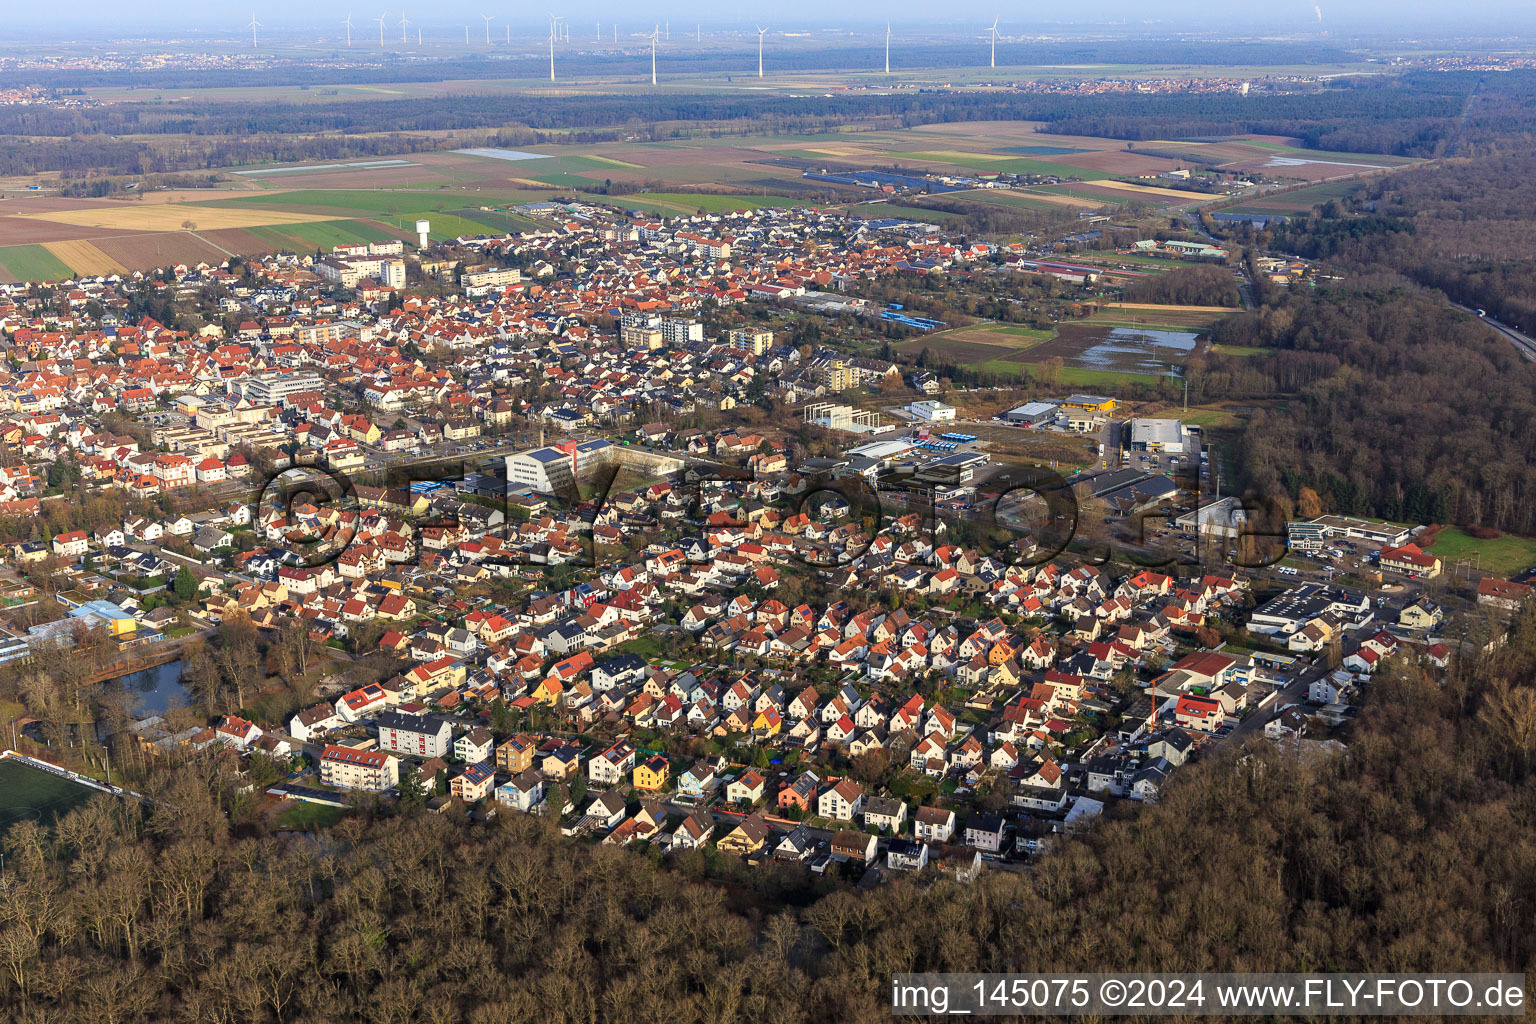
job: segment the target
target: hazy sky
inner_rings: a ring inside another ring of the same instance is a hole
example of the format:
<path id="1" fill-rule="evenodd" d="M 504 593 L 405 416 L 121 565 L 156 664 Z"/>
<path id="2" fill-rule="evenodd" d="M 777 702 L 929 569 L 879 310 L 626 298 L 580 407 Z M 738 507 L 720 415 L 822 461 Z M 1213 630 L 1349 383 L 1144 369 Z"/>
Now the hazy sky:
<path id="1" fill-rule="evenodd" d="M 539 36 L 547 9 L 571 18 L 574 38 L 594 35 L 595 22 L 646 23 L 671 20 L 675 39 L 683 26 L 698 20 L 717 28 L 744 27 L 753 19 L 780 31 L 842 28 L 867 30 L 888 19 L 911 30 L 980 31 L 997 16 L 1002 34 L 1017 36 L 1124 25 L 1196 32 L 1213 29 L 1261 34 L 1315 33 L 1394 36 L 1429 31 L 1507 38 L 1520 34 L 1536 39 L 1536 7 L 1523 1 L 1479 0 L 1475 3 L 1450 4 L 1425 0 L 1325 0 L 1320 21 L 1310 0 L 1283 0 L 1279 3 L 1212 4 L 1207 0 L 1161 0 L 1154 4 L 1124 0 L 1093 0 L 1065 5 L 1004 3 L 968 5 L 966 20 L 937 20 L 933 3 L 897 0 L 877 4 L 864 0 L 829 5 L 823 0 L 750 0 L 725 7 L 710 0 L 671 0 L 641 4 L 616 0 L 546 0 L 538 7 L 497 0 L 430 2 L 404 0 L 407 17 L 424 28 L 459 28 L 485 14 L 496 14 L 498 28 L 510 18 L 514 35 Z M 326 32 L 350 13 L 355 26 L 388 11 L 389 21 L 397 24 L 403 0 L 328 0 L 248 0 L 244 3 L 210 5 L 179 0 L 154 0 L 132 5 L 93 0 L 71 2 L 66 19 L 51 5 L 11 5 L 7 22 L 28 27 L 27 37 L 92 38 L 109 29 L 185 37 L 236 35 L 253 11 L 273 37 L 293 33 L 312 37 Z"/>

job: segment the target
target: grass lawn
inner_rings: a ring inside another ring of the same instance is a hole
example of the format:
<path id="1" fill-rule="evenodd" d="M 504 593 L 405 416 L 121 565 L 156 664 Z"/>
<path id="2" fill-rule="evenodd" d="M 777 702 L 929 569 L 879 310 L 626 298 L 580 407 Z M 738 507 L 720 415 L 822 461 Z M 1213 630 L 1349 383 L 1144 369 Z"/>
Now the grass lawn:
<path id="1" fill-rule="evenodd" d="M 654 663 L 660 658 L 664 648 L 660 639 L 654 636 L 647 635 L 625 643 L 618 648 L 622 652 L 635 654 L 645 658 L 649 663 Z"/>
<path id="2" fill-rule="evenodd" d="M 93 789 L 8 758 L 0 762 L 0 833 L 7 831 L 10 826 L 19 821 L 31 819 L 48 824 L 97 794 Z"/>
<path id="3" fill-rule="evenodd" d="M 1076 386 L 1087 386 L 1143 383 L 1154 384 L 1160 379 L 1160 375 L 1118 371 L 1100 370 L 1069 366 L 1062 366 L 1059 372 L 1058 383 Z M 1030 366 L 1033 372 L 1038 372 L 1037 364 L 1021 364 Z"/>
<path id="4" fill-rule="evenodd" d="M 1439 532 L 1428 552 L 1441 559 L 1446 571 L 1450 570 L 1453 563 L 1461 559 L 1476 559 L 1476 565 L 1484 573 L 1497 576 L 1510 576 L 1536 565 L 1536 539 L 1507 535 L 1491 540 L 1481 540 L 1470 536 L 1455 527 L 1447 527 Z"/>
<path id="5" fill-rule="evenodd" d="M 75 276 L 70 268 L 41 244 L 23 244 L 0 247 L 0 268 L 5 269 L 7 278 L 20 282 L 61 280 Z"/>
<path id="6" fill-rule="evenodd" d="M 1226 345 L 1213 345 L 1210 350 L 1214 353 L 1238 357 L 1269 356 L 1274 354 L 1274 350 L 1261 347 Z"/>
<path id="7" fill-rule="evenodd" d="M 287 801 L 288 805 L 279 814 L 277 820 L 279 826 L 303 831 L 333 826 L 345 816 L 346 811 L 341 808 L 301 801 Z"/>

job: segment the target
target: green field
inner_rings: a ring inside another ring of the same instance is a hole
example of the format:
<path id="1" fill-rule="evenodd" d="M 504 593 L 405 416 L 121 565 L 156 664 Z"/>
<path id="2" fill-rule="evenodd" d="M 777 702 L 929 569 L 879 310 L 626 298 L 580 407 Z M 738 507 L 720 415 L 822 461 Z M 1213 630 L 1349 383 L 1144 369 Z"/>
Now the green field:
<path id="1" fill-rule="evenodd" d="M 24 244 L 0 247 L 0 265 L 10 272 L 10 276 L 19 281 L 42 281 L 66 279 L 74 276 L 73 271 L 41 244 Z"/>
<path id="2" fill-rule="evenodd" d="M 1346 160 L 1385 168 L 1402 166 L 1420 162 L 1413 158 L 1389 156 L 1381 154 L 1366 154 L 1306 149 L 1273 142 L 1250 139 L 1243 139 L 1244 144 L 1304 159 L 1323 161 Z"/>
<path id="3" fill-rule="evenodd" d="M 518 233 L 536 228 L 538 225 L 532 220 L 523 216 L 499 211 L 475 210 L 471 213 L 475 221 L 482 223 L 498 231 L 509 234 Z"/>
<path id="4" fill-rule="evenodd" d="M 448 241 L 460 236 L 473 236 L 505 233 L 501 229 L 456 213 L 436 212 L 429 216 L 430 225 L 429 238 L 433 241 L 439 242 Z M 404 232 L 414 232 L 414 218 L 388 216 L 378 218 L 381 222 L 398 228 Z"/>
<path id="5" fill-rule="evenodd" d="M 891 203 L 860 203 L 845 208 L 846 213 L 869 219 L 902 219 L 940 224 L 961 218 L 958 214 L 919 207 L 898 205 Z"/>
<path id="6" fill-rule="evenodd" d="M 337 245 L 361 242 L 378 242 L 395 239 L 400 236 L 375 225 L 356 220 L 342 220 L 284 225 L 281 230 L 289 235 L 295 236 L 320 247 L 328 249 Z"/>
<path id="7" fill-rule="evenodd" d="M 664 215 L 692 215 L 698 212 L 714 213 L 765 208 L 786 208 L 795 205 L 796 200 L 781 195 L 733 195 L 647 192 L 599 198 L 599 202 L 624 209 L 636 209 Z"/>
<path id="8" fill-rule="evenodd" d="M 977 191 L 944 194 L 942 199 L 971 204 L 1014 209 L 1066 211 L 1067 207 L 1017 192 L 1001 190 L 979 190 Z"/>
<path id="9" fill-rule="evenodd" d="M 10 758 L 0 760 L 0 834 L 18 821 L 32 819 L 47 824 L 97 795 L 96 791 Z"/>
<path id="10" fill-rule="evenodd" d="M 1120 385 L 1137 383 L 1152 384 L 1159 379 L 1157 375 L 1064 366 L 1059 369 L 1058 384 L 1074 386 L 1085 386 Z M 1025 368 L 1038 377 L 1040 364 L 1027 362 L 1015 362 L 1007 360 L 989 360 L 984 362 L 969 364 L 971 368 L 1006 376 L 1021 376 Z"/>
<path id="11" fill-rule="evenodd" d="M 1029 174 L 1079 179 L 1090 176 L 1110 177 L 1107 175 L 1098 175 L 1079 167 L 1047 161 L 1001 155 L 955 151 L 934 152 L 903 152 L 887 154 L 892 158 L 899 160 L 908 160 L 955 165 L 981 171 L 994 171 L 1025 175 Z"/>
<path id="12" fill-rule="evenodd" d="M 1536 565 L 1536 539 L 1507 535 L 1490 540 L 1475 539 L 1455 527 L 1447 527 L 1439 532 L 1427 552 L 1440 559 L 1446 572 L 1450 571 L 1454 563 L 1464 559 L 1475 562 L 1477 569 L 1487 575 L 1508 577 Z"/>
<path id="13" fill-rule="evenodd" d="M 410 216 L 465 209 L 470 206 L 484 205 L 487 201 L 502 202 L 515 200 L 516 196 L 493 191 L 482 193 L 447 192 L 437 195 L 411 190 L 338 189 L 334 190 L 300 190 L 266 193 L 223 199 L 202 205 L 260 205 L 284 208 L 308 208 L 368 215 L 387 214 Z"/>

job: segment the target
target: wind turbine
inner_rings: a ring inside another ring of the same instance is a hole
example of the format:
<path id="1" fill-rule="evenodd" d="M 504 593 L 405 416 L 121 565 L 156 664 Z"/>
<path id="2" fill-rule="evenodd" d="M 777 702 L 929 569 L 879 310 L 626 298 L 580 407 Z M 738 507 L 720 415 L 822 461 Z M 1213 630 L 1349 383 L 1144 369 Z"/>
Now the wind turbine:
<path id="1" fill-rule="evenodd" d="M 991 67 L 995 69 L 995 46 L 998 33 L 997 30 L 999 19 L 995 18 L 993 26 L 989 29 L 991 36 Z"/>
<path id="2" fill-rule="evenodd" d="M 400 20 L 400 24 L 402 31 L 402 45 L 408 45 L 407 27 L 410 23 L 404 11 L 402 9 Z"/>
<path id="3" fill-rule="evenodd" d="M 766 29 L 762 27 L 756 27 L 759 37 L 759 63 L 758 76 L 761 80 L 763 76 L 763 40 Z"/>
<path id="4" fill-rule="evenodd" d="M 595 41 L 600 44 L 601 42 L 601 25 L 600 21 L 596 23 L 596 34 Z"/>
<path id="5" fill-rule="evenodd" d="M 658 36 L 658 30 L 653 28 L 653 33 L 651 39 L 652 73 L 652 83 L 653 87 L 657 85 L 656 64 L 656 48 Z"/>
<path id="6" fill-rule="evenodd" d="M 495 15 L 481 15 L 485 24 L 485 34 L 486 44 L 488 47 L 491 43 L 489 32 L 489 25 L 492 20 L 494 20 Z"/>
<path id="7" fill-rule="evenodd" d="M 387 15 L 386 12 L 374 20 L 378 23 L 379 29 L 379 41 L 381 48 L 384 46 L 384 26 Z"/>
<path id="8" fill-rule="evenodd" d="M 555 73 L 555 68 L 554 49 L 556 38 L 558 24 L 562 19 L 550 12 L 549 52 L 550 58 L 550 79 L 552 83 L 556 80 Z"/>
<path id="9" fill-rule="evenodd" d="M 252 44 L 253 50 L 257 48 L 257 35 L 256 30 L 260 25 L 253 12 L 249 26 L 252 31 Z"/>
<path id="10" fill-rule="evenodd" d="M 343 23 L 345 25 L 346 31 L 347 46 L 350 48 L 352 44 L 351 41 L 351 33 L 352 25 L 350 11 Z"/>
<path id="11" fill-rule="evenodd" d="M 890 75 L 890 51 L 891 29 L 890 23 L 888 22 L 886 34 L 885 61 L 885 74 Z"/>

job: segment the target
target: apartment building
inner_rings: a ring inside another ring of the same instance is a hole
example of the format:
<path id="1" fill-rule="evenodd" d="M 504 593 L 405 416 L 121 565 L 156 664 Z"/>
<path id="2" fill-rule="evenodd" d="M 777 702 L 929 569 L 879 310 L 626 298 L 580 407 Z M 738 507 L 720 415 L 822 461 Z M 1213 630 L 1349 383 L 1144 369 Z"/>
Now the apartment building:
<path id="1" fill-rule="evenodd" d="M 398 784 L 398 759 L 381 750 L 364 750 L 336 745 L 327 745 L 320 759 L 320 774 L 322 783 L 330 787 L 378 792 L 390 789 Z"/>

